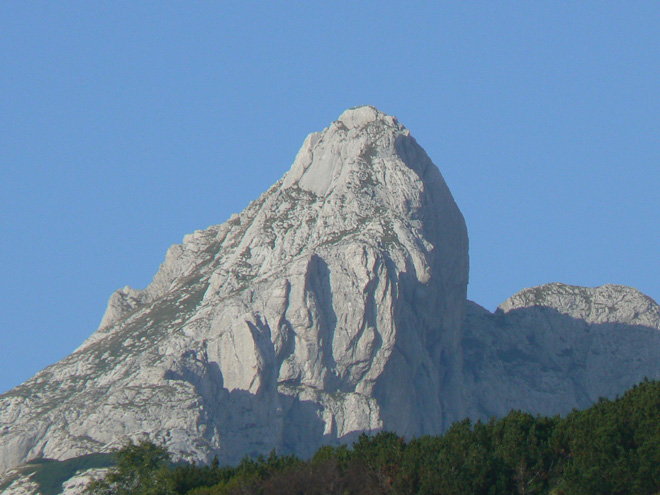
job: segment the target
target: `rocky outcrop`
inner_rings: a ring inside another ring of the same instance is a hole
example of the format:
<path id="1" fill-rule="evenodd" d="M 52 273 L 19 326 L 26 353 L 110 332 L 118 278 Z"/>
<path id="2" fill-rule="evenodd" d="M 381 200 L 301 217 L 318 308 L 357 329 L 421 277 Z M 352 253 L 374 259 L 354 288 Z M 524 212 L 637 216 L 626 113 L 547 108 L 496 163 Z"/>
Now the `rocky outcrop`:
<path id="1" fill-rule="evenodd" d="M 39 489 L 29 470 L 12 468 L 39 458 L 63 460 L 110 450 L 128 440 L 146 436 L 165 445 L 177 458 L 206 462 L 216 455 L 221 462 L 234 462 L 246 454 L 268 453 L 273 448 L 307 457 L 323 444 L 351 441 L 359 433 L 388 429 L 409 437 L 443 432 L 454 420 L 504 415 L 513 408 L 550 415 L 589 406 L 600 397 L 614 397 L 645 377 L 660 378 L 660 309 L 654 301 L 629 287 L 607 285 L 596 289 L 553 284 L 522 290 L 492 313 L 465 299 L 468 276 L 468 241 L 465 223 L 438 169 L 400 123 L 370 106 L 346 111 L 325 130 L 308 136 L 289 172 L 247 208 L 223 224 L 186 236 L 182 244 L 171 247 L 152 283 L 143 291 L 126 287 L 113 293 L 99 329 L 73 354 L 0 397 L 0 489 L 10 493 L 36 493 Z M 93 471 L 79 473 L 63 485 L 66 493 L 79 493 Z"/>
<path id="2" fill-rule="evenodd" d="M 464 221 L 438 169 L 401 124 L 370 106 L 349 110 L 322 132 L 307 137 L 290 171 L 244 211 L 223 224 L 186 236 L 182 245 L 172 246 L 151 285 L 143 291 L 125 288 L 113 293 L 99 329 L 75 352 L 0 398 L 0 472 L 39 457 L 62 459 L 110 449 L 126 439 L 148 434 L 182 458 L 205 462 L 217 455 L 222 462 L 234 462 L 245 454 L 266 453 L 274 448 L 307 456 L 323 443 L 347 441 L 360 432 L 387 428 L 408 436 L 439 432 L 465 412 L 456 392 L 461 390 L 461 328 L 468 275 L 468 241 Z"/>
<path id="3" fill-rule="evenodd" d="M 587 408 L 601 397 L 614 398 L 645 378 L 660 379 L 660 368 L 657 357 L 660 353 L 660 308 L 653 300 L 631 287 L 611 285 L 594 288 L 579 287 L 555 283 L 523 290 L 501 304 L 494 315 L 474 303 L 467 303 L 464 348 L 468 407 L 470 416 L 477 418 L 504 415 L 513 408 L 546 415 L 566 413 L 574 408 Z"/>

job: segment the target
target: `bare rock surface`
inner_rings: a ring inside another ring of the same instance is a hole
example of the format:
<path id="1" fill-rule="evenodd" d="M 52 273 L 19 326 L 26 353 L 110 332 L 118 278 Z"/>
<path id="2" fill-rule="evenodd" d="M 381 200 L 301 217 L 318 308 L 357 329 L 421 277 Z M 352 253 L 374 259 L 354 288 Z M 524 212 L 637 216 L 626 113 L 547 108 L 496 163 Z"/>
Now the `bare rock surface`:
<path id="1" fill-rule="evenodd" d="M 113 293 L 99 329 L 76 352 L 0 397 L 0 472 L 41 457 L 61 460 L 93 452 L 103 452 L 144 434 L 166 445 L 177 457 L 205 463 L 217 455 L 221 462 L 234 462 L 246 454 L 266 453 L 273 449 L 307 456 L 322 444 L 352 440 L 359 432 L 389 429 L 408 436 L 441 432 L 450 422 L 463 416 L 462 404 L 452 396 L 460 389 L 461 368 L 459 348 L 468 274 L 468 240 L 464 220 L 437 168 L 401 123 L 369 106 L 349 110 L 322 132 L 307 137 L 289 173 L 229 222 L 186 236 L 182 245 L 172 246 L 151 285 L 142 291 L 127 287 Z"/>
<path id="2" fill-rule="evenodd" d="M 473 302 L 468 303 L 464 328 L 465 384 L 469 394 L 466 400 L 471 418 L 501 416 L 514 408 L 541 414 L 563 414 L 575 408 L 587 408 L 601 397 L 614 398 L 645 378 L 660 379 L 660 368 L 657 357 L 660 353 L 660 308 L 652 299 L 633 288 L 617 285 L 590 288 L 554 283 L 523 290 L 502 303 L 493 315 Z"/>
<path id="3" fill-rule="evenodd" d="M 660 378 L 660 308 L 652 299 L 629 287 L 610 285 L 594 288 L 550 284 L 520 291 L 492 313 L 465 298 L 468 279 L 468 239 L 464 220 L 436 166 L 397 119 L 368 106 L 348 110 L 326 129 L 308 136 L 289 171 L 263 195 L 226 222 L 186 236 L 181 245 L 172 245 L 152 282 L 144 291 L 126 287 L 113 293 L 99 329 L 72 354 L 0 397 L 0 490 L 4 494 L 36 494 L 40 490 L 24 464 L 42 458 L 62 461 L 94 453 L 104 453 L 145 436 L 165 445 L 176 459 L 208 463 L 216 455 L 221 463 L 234 463 L 245 455 L 266 454 L 273 449 L 308 457 L 321 445 L 352 441 L 360 433 L 387 429 L 408 437 L 441 433 L 457 419 L 503 416 L 513 408 L 545 414 L 564 413 L 622 393 L 645 377 Z M 103 471 L 81 471 L 62 485 L 65 494 L 80 494 L 90 477 Z"/>

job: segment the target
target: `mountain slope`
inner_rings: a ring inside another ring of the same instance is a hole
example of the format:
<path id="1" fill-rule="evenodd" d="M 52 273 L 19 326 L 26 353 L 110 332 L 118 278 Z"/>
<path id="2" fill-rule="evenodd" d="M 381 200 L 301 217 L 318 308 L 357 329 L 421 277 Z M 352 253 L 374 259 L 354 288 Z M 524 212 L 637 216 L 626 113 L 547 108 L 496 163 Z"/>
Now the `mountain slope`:
<path id="1" fill-rule="evenodd" d="M 568 413 L 572 408 L 585 409 L 601 397 L 614 398 L 645 378 L 660 378 L 660 365 L 657 358 L 660 353 L 660 306 L 647 296 L 632 288 L 618 285 L 590 288 L 554 283 L 523 290 L 502 303 L 494 314 L 473 303 L 468 303 L 464 328 L 465 382 L 472 395 L 468 400 L 469 416 L 476 417 L 503 416 L 513 408 L 546 415 Z"/>
<path id="2" fill-rule="evenodd" d="M 629 287 L 609 285 L 593 289 L 552 283 L 520 291 L 492 313 L 466 299 L 468 276 L 468 239 L 464 220 L 436 166 L 400 123 L 372 107 L 351 108 L 321 133 L 310 133 L 287 174 L 243 211 L 226 222 L 184 237 L 183 244 L 171 246 L 152 283 L 143 291 L 126 287 L 113 293 L 99 329 L 71 355 L 0 397 L 0 476 L 0 485 L 12 493 L 34 493 L 35 483 L 16 467 L 41 458 L 64 460 L 106 451 L 144 435 L 166 446 L 175 456 L 189 461 L 233 463 L 246 454 L 294 453 L 307 458 L 321 445 L 349 442 L 362 432 L 389 430 L 408 437 L 444 432 L 455 420 L 506 415 L 512 408 L 549 415 L 586 407 L 602 396 L 613 398 L 644 378 L 660 378 L 660 308 L 652 299 Z M 87 475 L 82 472 L 68 483 L 70 494 L 82 488 Z"/>
<path id="3" fill-rule="evenodd" d="M 359 432 L 386 428 L 407 435 L 438 433 L 465 412 L 456 394 L 461 387 L 461 326 L 468 274 L 468 241 L 464 220 L 437 168 L 401 124 L 370 106 L 348 110 L 323 132 L 308 135 L 290 171 L 244 211 L 223 224 L 186 236 L 182 245 L 172 246 L 151 285 L 143 292 L 126 287 L 112 295 L 100 328 L 75 352 L 0 398 L 0 472 L 39 457 L 62 459 L 110 449 L 127 438 L 147 433 L 184 459 L 206 461 L 217 455 L 222 462 L 234 461 L 247 453 L 266 453 L 273 448 L 308 455 L 322 443 L 347 440 Z"/>

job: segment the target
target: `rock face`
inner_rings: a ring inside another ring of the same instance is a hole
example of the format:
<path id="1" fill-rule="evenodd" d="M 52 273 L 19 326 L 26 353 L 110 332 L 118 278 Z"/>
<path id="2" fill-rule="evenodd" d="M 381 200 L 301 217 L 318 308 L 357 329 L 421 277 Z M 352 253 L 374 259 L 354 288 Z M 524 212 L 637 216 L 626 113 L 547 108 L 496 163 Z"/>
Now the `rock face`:
<path id="1" fill-rule="evenodd" d="M 144 290 L 124 288 L 113 293 L 99 329 L 73 354 L 0 397 L 0 491 L 35 494 L 39 487 L 15 467 L 41 457 L 60 460 L 109 450 L 142 434 L 166 445 L 177 458 L 206 462 L 216 455 L 221 462 L 234 462 L 246 454 L 268 453 L 273 448 L 307 457 L 324 443 L 348 442 L 363 431 L 392 430 L 406 436 L 442 433 L 454 420 L 504 415 L 513 408 L 546 414 L 562 413 L 621 393 L 645 377 L 660 378 L 660 306 L 631 287 L 608 285 L 594 289 L 554 284 L 524 290 L 507 300 L 493 314 L 465 299 L 468 276 L 468 238 L 463 218 L 437 168 L 400 123 L 370 106 L 349 110 L 322 132 L 308 135 L 289 173 L 229 222 L 186 236 L 182 244 L 171 247 L 152 283 Z M 80 473 L 63 485 L 67 493 L 79 493 L 90 473 Z"/>
<path id="2" fill-rule="evenodd" d="M 395 430 L 407 436 L 438 432 L 465 414 L 460 396 L 462 371 L 460 344 L 468 275 L 468 240 L 464 220 L 437 168 L 401 124 L 370 106 L 349 110 L 322 132 L 308 135 L 290 171 L 244 211 L 223 224 L 185 237 L 182 245 L 172 246 L 151 285 L 144 292 L 126 287 L 113 294 L 99 329 L 75 352 L 0 398 L 0 472 L 39 457 L 62 459 L 105 450 L 145 433 L 163 443 L 180 458 L 205 462 L 217 455 L 221 462 L 234 462 L 245 454 L 266 453 L 273 448 L 308 456 L 322 444 L 349 440 L 361 431 Z"/>
<path id="3" fill-rule="evenodd" d="M 646 377 L 654 379 L 660 378 L 660 308 L 652 299 L 629 287 L 610 285 L 594 288 L 578 287 L 555 283 L 523 290 L 506 301 L 492 314 L 474 303 L 468 303 L 464 328 L 465 384 L 471 395 L 466 402 L 469 416 L 479 418 L 504 415 L 513 408 L 546 415 L 567 413 L 574 408 L 586 408 L 602 397 L 614 398 Z"/>

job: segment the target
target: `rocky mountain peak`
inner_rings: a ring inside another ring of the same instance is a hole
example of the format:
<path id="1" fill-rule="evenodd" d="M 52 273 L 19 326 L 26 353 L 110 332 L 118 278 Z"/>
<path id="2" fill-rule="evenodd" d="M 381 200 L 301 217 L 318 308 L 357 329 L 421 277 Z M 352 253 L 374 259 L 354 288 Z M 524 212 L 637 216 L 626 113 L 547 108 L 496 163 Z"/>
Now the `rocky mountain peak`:
<path id="1" fill-rule="evenodd" d="M 622 285 L 608 284 L 598 287 L 585 287 L 556 283 L 551 283 L 522 290 L 505 301 L 497 309 L 502 312 L 507 313 L 526 308 L 550 308 L 562 314 L 593 324 L 612 323 L 612 322 L 638 325 L 660 329 L 660 306 L 652 299 L 634 288 Z"/>
<path id="2" fill-rule="evenodd" d="M 9 494 L 36 494 L 37 488 L 12 468 L 38 458 L 62 460 L 113 449 L 127 440 L 146 436 L 166 446 L 176 458 L 208 463 L 215 455 L 223 463 L 235 462 L 245 455 L 292 452 L 307 458 L 321 445 L 349 442 L 361 433 L 386 429 L 406 436 L 441 433 L 456 420 L 506 414 L 512 407 L 547 414 L 561 413 L 622 392 L 645 377 L 660 377 L 660 308 L 652 299 L 629 287 L 610 285 L 594 288 L 550 284 L 523 290 L 505 301 L 494 314 L 466 300 L 468 273 L 468 237 L 463 217 L 439 171 L 405 127 L 372 106 L 351 108 L 323 131 L 308 135 L 288 173 L 247 207 L 224 223 L 185 236 L 182 243 L 171 246 L 151 284 L 144 291 L 124 286 L 112 295 L 99 329 L 74 353 L 0 397 L 0 489 Z"/>
<path id="3" fill-rule="evenodd" d="M 398 124 L 396 117 L 390 116 L 380 111 L 376 108 L 370 105 L 364 105 L 351 108 L 341 114 L 337 121 L 341 123 L 348 129 L 360 129 L 367 125 L 374 123 L 378 123 L 379 125 L 392 127 L 397 126 L 403 129 L 403 127 Z"/>
<path id="4" fill-rule="evenodd" d="M 410 132 L 397 122 L 396 118 L 385 114 L 370 106 L 363 106 L 348 110 L 341 115 L 339 119 L 321 132 L 310 134 L 305 141 L 291 169 L 284 178 L 284 187 L 299 187 L 318 196 L 324 197 L 337 190 L 340 194 L 350 190 L 356 193 L 368 188 L 383 186 L 394 191 L 399 187 L 392 188 L 388 182 L 399 180 L 401 185 L 410 182 L 411 177 L 400 177 L 408 172 L 399 169 L 406 167 L 416 170 L 419 179 L 423 179 L 423 173 L 428 166 L 429 160 L 410 136 Z M 385 171 L 394 172 L 397 177 L 389 179 Z"/>
<path id="5" fill-rule="evenodd" d="M 76 352 L 0 398 L 0 471 L 41 456 L 58 459 L 110 449 L 127 436 L 134 438 L 146 432 L 182 458 L 206 462 L 216 455 L 225 463 L 251 453 L 267 453 L 273 448 L 308 455 L 323 443 L 347 442 L 360 432 L 387 429 L 410 435 L 439 432 L 462 414 L 460 341 L 468 274 L 468 241 L 464 220 L 436 166 L 400 123 L 371 106 L 348 110 L 325 130 L 308 136 L 287 174 L 245 209 L 226 222 L 186 236 L 182 244 L 171 247 L 152 283 L 144 291 L 126 287 L 113 293 L 100 327 Z"/>

